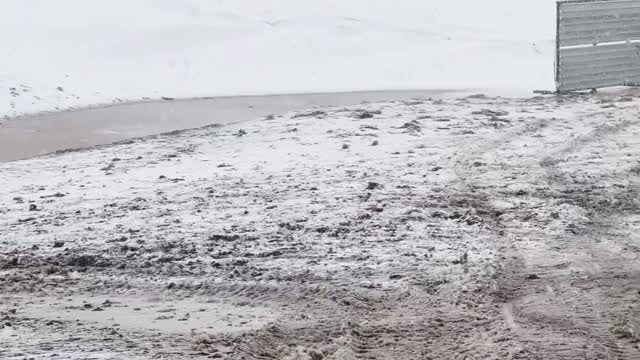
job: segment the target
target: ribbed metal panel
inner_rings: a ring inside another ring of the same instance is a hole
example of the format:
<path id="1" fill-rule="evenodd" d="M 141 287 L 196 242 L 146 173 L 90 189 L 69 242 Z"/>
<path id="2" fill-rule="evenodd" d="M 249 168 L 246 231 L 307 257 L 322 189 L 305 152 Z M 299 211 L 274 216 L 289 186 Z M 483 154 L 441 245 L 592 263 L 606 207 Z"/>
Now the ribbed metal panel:
<path id="1" fill-rule="evenodd" d="M 556 82 L 559 91 L 569 91 L 621 85 L 640 85 L 640 43 L 634 41 L 640 41 L 640 0 L 595 0 L 593 1 L 562 1 L 558 3 L 558 25 Z"/>
<path id="2" fill-rule="evenodd" d="M 640 1 L 634 0 L 618 0 L 616 1 L 572 2 L 560 3 L 560 17 L 559 32 L 560 46 L 571 46 L 587 44 L 594 44 L 605 42 L 625 41 L 631 39 L 640 39 Z"/>
<path id="3" fill-rule="evenodd" d="M 605 42 L 626 41 L 640 38 L 640 25 L 634 25 L 632 26 L 624 25 L 629 27 L 617 29 L 615 27 L 607 28 L 598 28 L 597 26 L 590 30 L 573 31 L 569 31 L 561 29 L 561 46 L 571 46 L 587 44 L 596 44 Z M 640 20 L 640 15 L 637 19 Z"/>
<path id="4" fill-rule="evenodd" d="M 601 87 L 621 85 L 633 85 L 640 84 L 640 43 L 618 44 L 560 49 L 560 70 L 558 76 L 559 90 L 564 91 L 597 88 Z"/>

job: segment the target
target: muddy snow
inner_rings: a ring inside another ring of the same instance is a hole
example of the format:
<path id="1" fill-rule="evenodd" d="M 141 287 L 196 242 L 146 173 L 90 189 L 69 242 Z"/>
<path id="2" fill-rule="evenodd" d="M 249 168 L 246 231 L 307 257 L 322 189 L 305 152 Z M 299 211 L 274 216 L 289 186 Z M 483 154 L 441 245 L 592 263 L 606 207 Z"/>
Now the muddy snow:
<path id="1" fill-rule="evenodd" d="M 445 100 L 423 99 L 311 110 L 222 127 L 215 126 L 128 141 L 124 143 L 0 165 L 0 358 L 7 359 L 424 359 L 639 359 L 640 249 L 640 122 L 636 113 L 640 99 L 634 94 L 599 95 L 513 99 L 478 96 Z"/>

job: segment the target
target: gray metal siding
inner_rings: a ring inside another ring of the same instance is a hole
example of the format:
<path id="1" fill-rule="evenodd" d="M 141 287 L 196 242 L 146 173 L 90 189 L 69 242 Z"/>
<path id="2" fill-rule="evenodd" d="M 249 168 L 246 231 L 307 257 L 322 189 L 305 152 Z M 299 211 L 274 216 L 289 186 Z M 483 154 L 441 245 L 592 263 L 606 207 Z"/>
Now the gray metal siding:
<path id="1" fill-rule="evenodd" d="M 631 41 L 640 41 L 640 0 L 597 0 L 593 1 L 571 1 L 558 3 L 558 35 L 557 43 L 558 49 L 556 78 L 558 90 L 563 91 L 579 90 L 610 86 L 640 84 L 640 44 Z"/>

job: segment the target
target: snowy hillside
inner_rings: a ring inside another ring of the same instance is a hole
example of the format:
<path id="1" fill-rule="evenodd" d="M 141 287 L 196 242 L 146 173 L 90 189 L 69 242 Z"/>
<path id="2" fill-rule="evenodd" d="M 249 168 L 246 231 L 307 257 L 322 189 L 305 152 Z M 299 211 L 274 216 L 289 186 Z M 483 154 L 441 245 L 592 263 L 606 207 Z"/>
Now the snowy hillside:
<path id="1" fill-rule="evenodd" d="M 286 0 L 259 1 L 255 0 L 122 0 L 100 1 L 68 0 L 3 0 L 0 4 L 0 92 L 0 116 L 67 107 L 162 96 L 188 97 L 198 96 L 377 89 L 474 88 L 512 90 L 552 87 L 554 10 L 554 0 L 530 1 L 491 0 L 481 2 L 468 0 L 330 0 L 326 1 Z"/>

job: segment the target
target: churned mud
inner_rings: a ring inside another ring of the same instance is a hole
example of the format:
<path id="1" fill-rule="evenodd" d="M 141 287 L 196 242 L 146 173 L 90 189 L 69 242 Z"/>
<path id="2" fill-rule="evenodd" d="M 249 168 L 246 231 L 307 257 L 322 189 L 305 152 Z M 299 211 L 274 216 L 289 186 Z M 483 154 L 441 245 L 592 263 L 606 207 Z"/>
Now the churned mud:
<path id="1" fill-rule="evenodd" d="M 474 96 L 453 100 L 421 99 L 338 108 L 323 108 L 223 127 L 211 127 L 134 140 L 124 143 L 0 165 L 0 358 L 5 359 L 456 359 L 640 359 L 640 260 L 640 125 L 637 96 L 610 95 L 509 99 Z"/>

